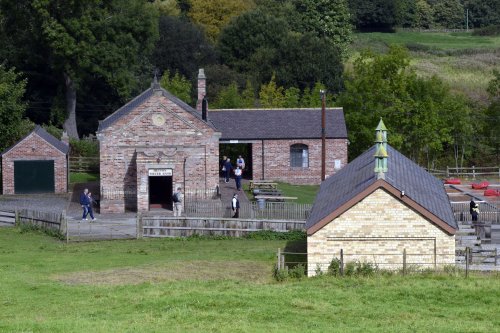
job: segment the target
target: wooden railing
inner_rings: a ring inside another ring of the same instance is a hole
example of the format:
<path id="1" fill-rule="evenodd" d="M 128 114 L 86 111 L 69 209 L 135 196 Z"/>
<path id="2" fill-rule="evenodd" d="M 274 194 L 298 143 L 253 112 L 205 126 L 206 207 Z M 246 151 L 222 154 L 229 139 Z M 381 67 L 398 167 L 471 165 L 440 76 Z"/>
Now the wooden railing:
<path id="1" fill-rule="evenodd" d="M 467 178 L 475 180 L 477 178 L 481 179 L 490 177 L 500 179 L 500 167 L 476 167 L 466 167 L 460 168 L 452 167 L 448 167 L 445 169 L 427 169 L 428 172 L 439 178 L 452 178 L 456 177 L 463 178 Z"/>

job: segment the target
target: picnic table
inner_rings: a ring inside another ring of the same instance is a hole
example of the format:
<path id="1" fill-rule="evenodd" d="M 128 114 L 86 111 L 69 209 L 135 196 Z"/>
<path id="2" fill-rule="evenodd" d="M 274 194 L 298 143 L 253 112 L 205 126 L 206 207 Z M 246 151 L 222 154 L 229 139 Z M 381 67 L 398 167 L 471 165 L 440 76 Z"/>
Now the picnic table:
<path id="1" fill-rule="evenodd" d="M 263 189 L 277 189 L 277 183 L 272 181 L 266 181 L 260 180 L 258 181 L 250 180 L 249 186 L 250 190 L 252 190 L 256 188 Z"/>

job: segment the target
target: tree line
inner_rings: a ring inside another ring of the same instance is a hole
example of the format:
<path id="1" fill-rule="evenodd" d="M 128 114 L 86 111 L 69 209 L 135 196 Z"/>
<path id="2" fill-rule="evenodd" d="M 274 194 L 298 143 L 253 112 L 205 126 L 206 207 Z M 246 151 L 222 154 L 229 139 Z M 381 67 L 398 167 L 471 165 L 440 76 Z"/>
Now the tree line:
<path id="1" fill-rule="evenodd" d="M 194 87 L 198 68 L 204 68 L 208 78 L 208 99 L 212 108 L 291 107 L 311 107 L 320 105 L 319 90 L 328 90 L 328 103 L 344 107 L 350 135 L 350 156 L 355 157 L 371 144 L 373 126 L 381 115 L 393 132 L 392 144 L 419 162 L 431 164 L 451 156 L 472 158 L 470 140 L 480 132 L 485 151 L 495 150 L 498 160 L 498 141 L 493 124 L 498 124 L 498 89 L 491 88 L 491 104 L 479 113 L 471 112 L 470 100 L 455 96 L 438 78 L 424 79 L 417 77 L 409 65 L 409 56 L 404 49 L 394 48 L 386 55 L 364 53 L 356 61 L 352 70 L 344 72 L 344 63 L 348 56 L 353 30 L 370 31 L 387 31 L 397 26 L 421 28 L 440 27 L 453 28 L 463 26 L 464 10 L 469 9 L 470 28 L 499 24 L 499 2 L 492 0 L 388 0 L 120 0 L 0 0 L 0 64 L 1 125 L 0 148 L 8 147 L 36 123 L 64 129 L 72 138 L 95 132 L 98 122 L 150 85 L 154 71 L 161 73 L 161 85 L 190 104 L 196 103 Z"/>

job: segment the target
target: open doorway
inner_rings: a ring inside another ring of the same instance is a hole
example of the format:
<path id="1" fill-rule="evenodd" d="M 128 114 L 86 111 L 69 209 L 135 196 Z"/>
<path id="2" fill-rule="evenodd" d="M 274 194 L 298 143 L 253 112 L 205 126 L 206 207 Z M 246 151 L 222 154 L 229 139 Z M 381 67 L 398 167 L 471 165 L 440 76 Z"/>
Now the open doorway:
<path id="1" fill-rule="evenodd" d="M 225 156 L 229 157 L 234 168 L 236 166 L 236 161 L 239 155 L 241 155 L 245 162 L 245 168 L 242 175 L 246 179 L 252 179 L 253 175 L 252 168 L 252 143 L 221 143 L 219 146 L 219 153 L 221 160 Z"/>
<path id="2" fill-rule="evenodd" d="M 166 209 L 171 210 L 173 209 L 172 198 L 172 176 L 149 176 L 149 209 Z"/>

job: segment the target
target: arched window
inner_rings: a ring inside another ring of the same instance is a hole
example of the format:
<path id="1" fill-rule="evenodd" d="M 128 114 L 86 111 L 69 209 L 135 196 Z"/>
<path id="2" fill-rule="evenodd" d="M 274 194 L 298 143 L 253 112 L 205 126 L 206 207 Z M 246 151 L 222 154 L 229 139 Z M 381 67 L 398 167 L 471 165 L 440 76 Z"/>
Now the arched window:
<path id="1" fill-rule="evenodd" d="M 303 144 L 294 144 L 290 146 L 290 166 L 293 167 L 297 167 L 308 168 L 309 165 L 308 160 L 308 146 Z"/>

